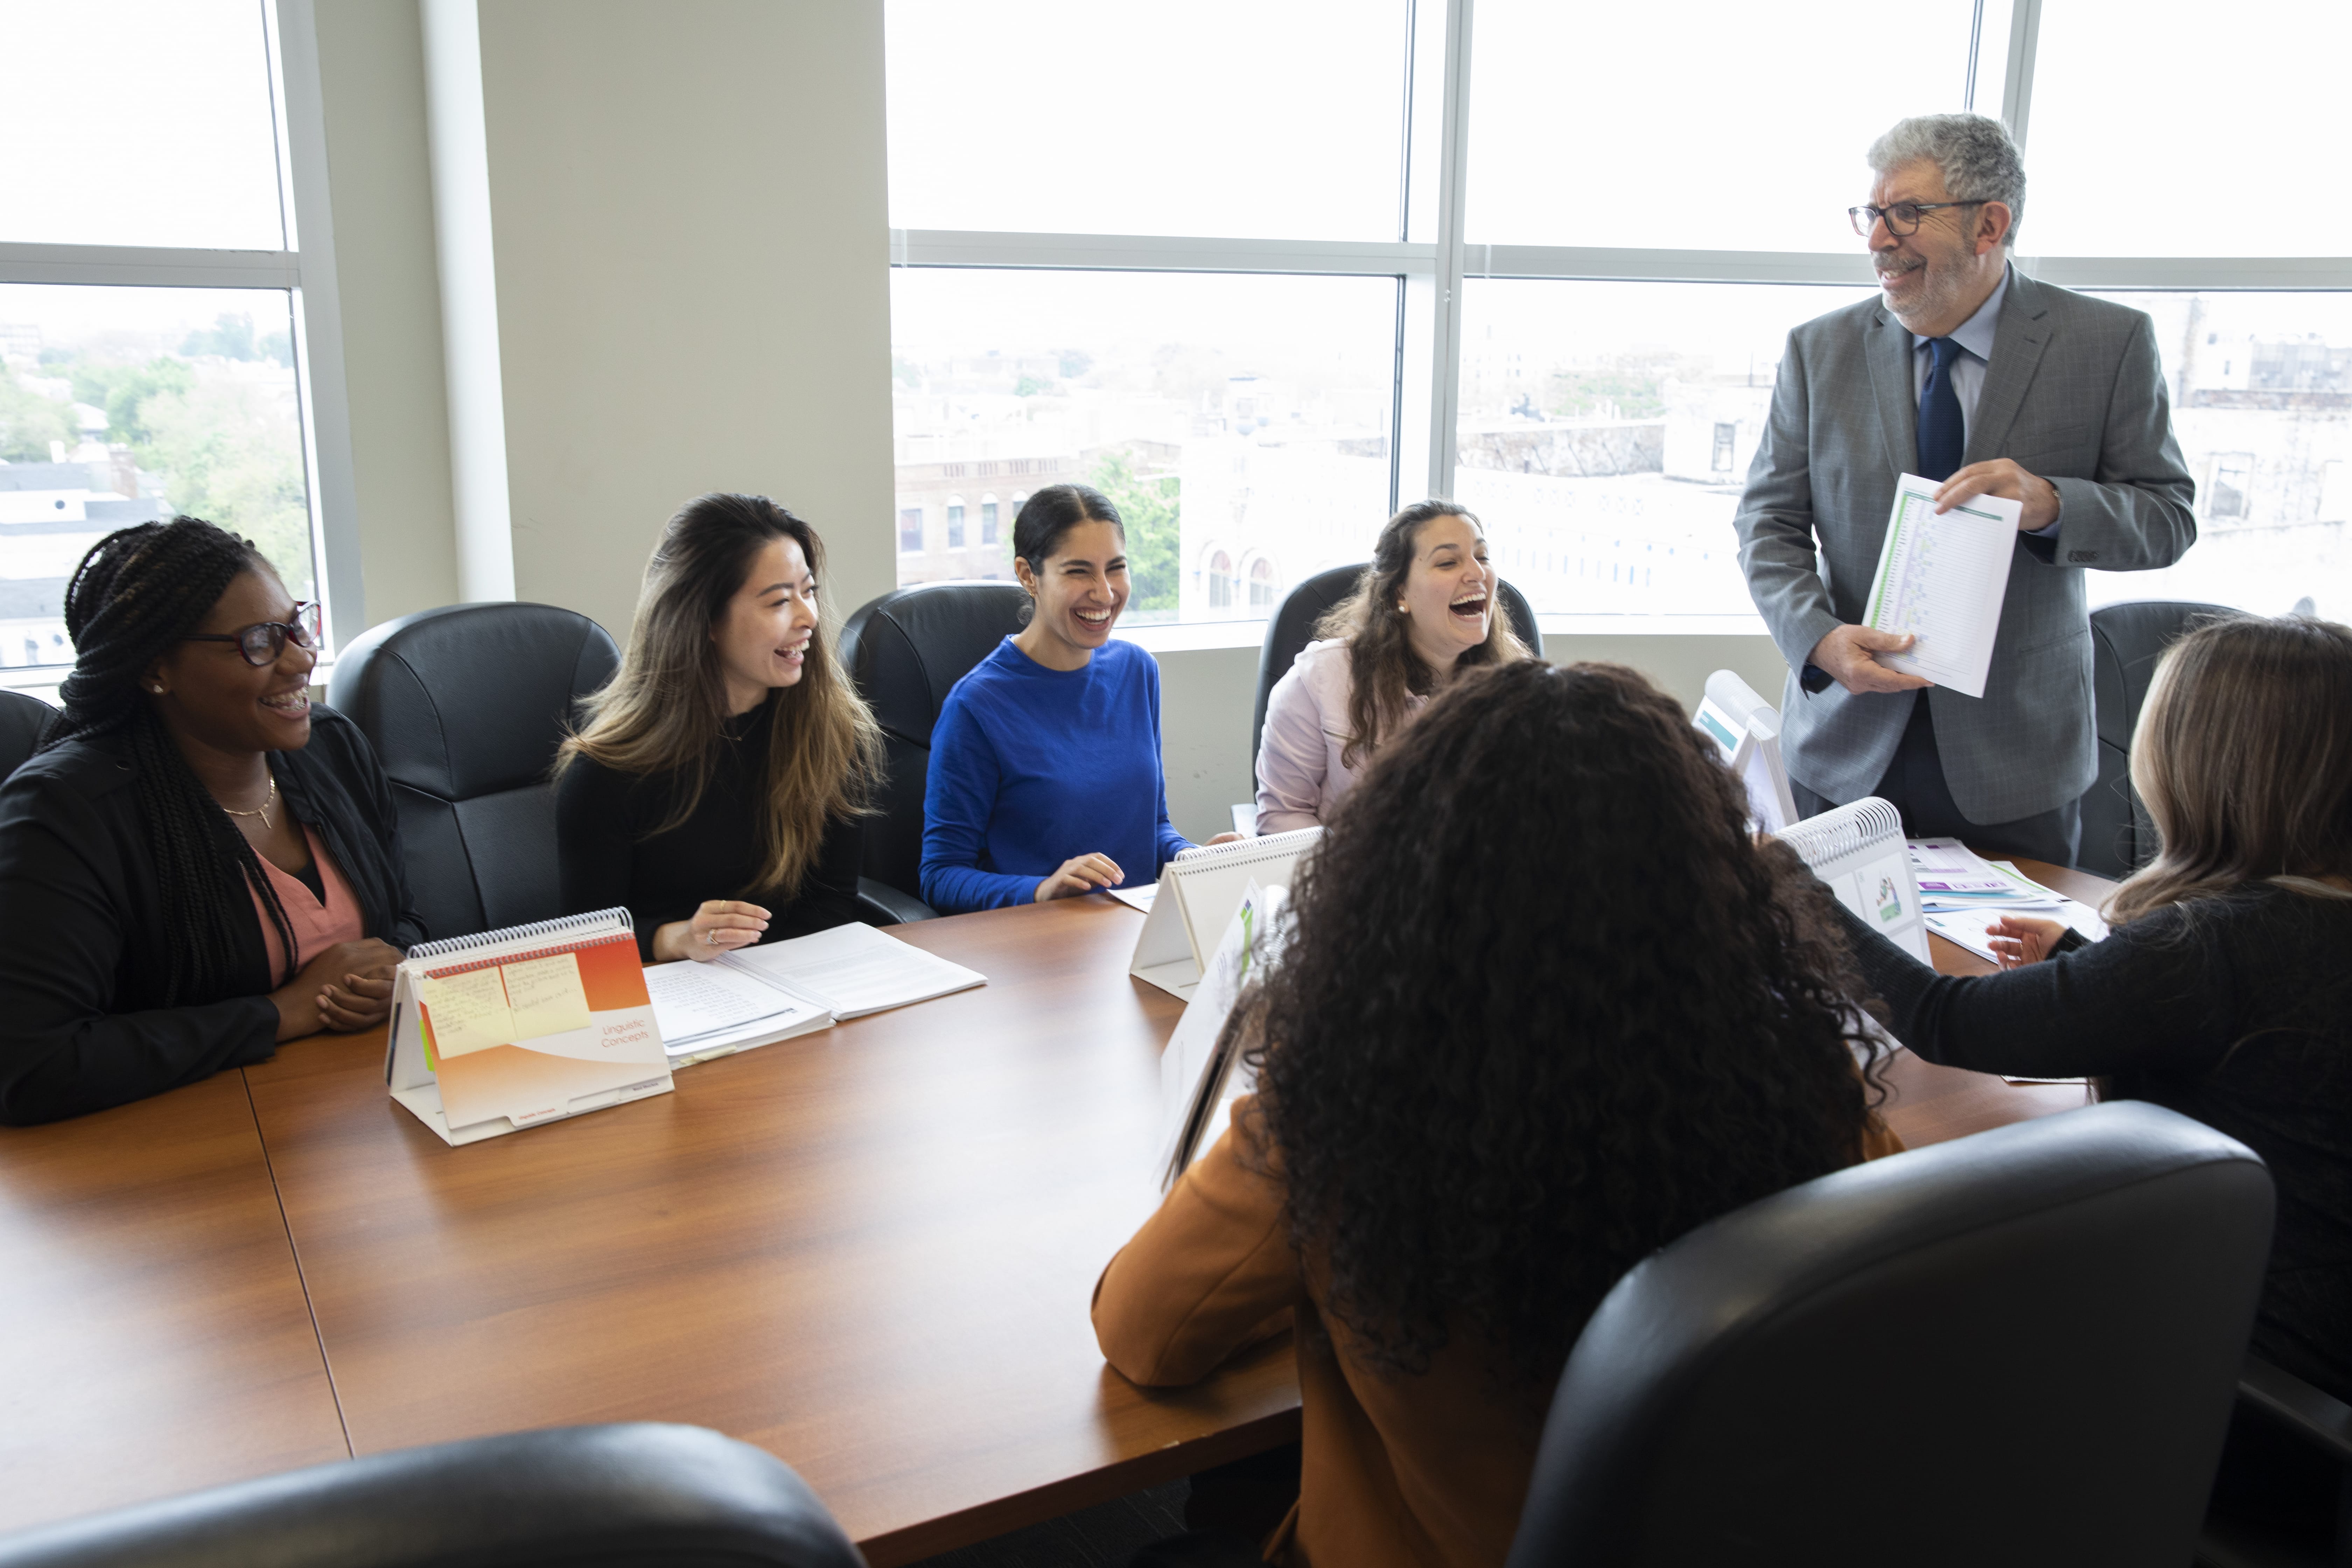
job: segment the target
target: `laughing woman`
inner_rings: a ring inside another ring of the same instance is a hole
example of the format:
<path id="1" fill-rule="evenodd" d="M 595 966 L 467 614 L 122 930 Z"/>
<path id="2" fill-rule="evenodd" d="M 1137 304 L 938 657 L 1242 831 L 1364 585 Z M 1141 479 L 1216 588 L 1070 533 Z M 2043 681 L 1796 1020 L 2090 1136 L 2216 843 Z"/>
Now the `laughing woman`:
<path id="1" fill-rule="evenodd" d="M 1497 604 L 1498 577 L 1490 565 L 1483 530 L 1474 515 L 1451 501 L 1429 500 L 1402 510 L 1384 526 L 1356 593 L 1328 612 L 1316 630 L 1321 640 L 1309 643 L 1270 693 L 1257 766 L 1257 826 L 1265 834 L 1319 826 L 1383 742 L 1391 738 L 1462 668 L 1510 662 L 1528 656 Z"/>
<path id="2" fill-rule="evenodd" d="M 1110 635 L 1130 595 L 1123 526 L 1108 499 L 1088 487 L 1062 485 L 1038 490 L 1023 507 L 1014 524 L 1015 574 L 1033 600 L 1029 622 L 955 685 L 935 725 L 928 780 L 921 876 L 923 899 L 947 913 L 1081 895 L 1128 881 L 1147 885 L 1169 859 L 1192 846 L 1169 823 L 1160 761 L 1159 668 L 1148 653 Z"/>
<path id="3" fill-rule="evenodd" d="M 557 807 L 564 908 L 572 912 L 626 905 L 646 961 L 709 960 L 732 949 L 824 930 L 856 920 L 862 813 L 880 765 L 880 732 L 842 670 L 820 596 L 823 546 L 809 524 L 764 497 L 711 493 L 688 503 L 666 525 L 647 566 L 627 654 L 614 679 L 589 702 L 589 722 L 559 753 Z"/>
<path id="4" fill-rule="evenodd" d="M 317 606 L 294 602 L 270 565 L 246 542 L 199 520 L 183 518 L 110 533 L 78 565 L 63 606 L 78 661 L 60 689 L 65 709 L 40 751 L 0 789 L 0 1124 L 26 1125 L 115 1106 L 272 1056 L 278 1043 L 320 1031 L 366 1029 L 385 1016 L 399 951 L 425 934 L 409 904 L 389 785 L 357 726 L 306 697 L 318 658 Z"/>

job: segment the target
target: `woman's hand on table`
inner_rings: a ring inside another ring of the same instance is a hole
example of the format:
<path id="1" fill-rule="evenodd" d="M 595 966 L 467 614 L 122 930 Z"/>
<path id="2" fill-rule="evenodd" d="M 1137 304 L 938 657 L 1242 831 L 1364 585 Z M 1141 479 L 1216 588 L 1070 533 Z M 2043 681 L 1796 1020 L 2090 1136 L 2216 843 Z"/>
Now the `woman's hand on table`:
<path id="1" fill-rule="evenodd" d="M 1119 867 L 1105 854 L 1095 853 L 1074 857 L 1037 884 L 1033 900 L 1039 903 L 1086 894 L 1123 882 L 1125 875 Z"/>
<path id="2" fill-rule="evenodd" d="M 304 962 L 293 981 L 269 994 L 281 1018 L 275 1037 L 282 1042 L 330 1029 L 341 1032 L 364 1029 L 381 1023 L 389 1013 L 394 969 L 403 958 L 399 951 L 378 939 L 332 944 Z"/>
<path id="3" fill-rule="evenodd" d="M 1988 928 L 1988 944 L 1995 951 L 1996 960 L 2003 969 L 2019 968 L 2048 957 L 2069 927 L 2053 921 L 2003 915 Z"/>
<path id="4" fill-rule="evenodd" d="M 1244 836 L 1237 832 L 1229 831 L 1213 836 L 1203 847 L 1212 847 L 1227 843 L 1241 841 Z"/>
<path id="5" fill-rule="evenodd" d="M 656 929 L 652 945 L 654 958 L 657 963 L 687 959 L 706 963 L 730 951 L 757 943 L 769 927 L 770 910 L 742 900 L 720 900 L 705 901 L 688 921 L 670 922 Z"/>

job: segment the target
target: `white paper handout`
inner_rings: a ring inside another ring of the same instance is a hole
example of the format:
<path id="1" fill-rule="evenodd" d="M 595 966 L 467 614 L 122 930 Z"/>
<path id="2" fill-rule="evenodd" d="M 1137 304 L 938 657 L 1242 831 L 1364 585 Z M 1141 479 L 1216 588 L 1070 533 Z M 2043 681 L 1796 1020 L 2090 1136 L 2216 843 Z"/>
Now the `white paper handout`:
<path id="1" fill-rule="evenodd" d="M 1895 502 L 1864 620 L 1871 628 L 1917 638 L 1907 653 L 1875 655 L 1880 663 L 1974 698 L 1982 698 L 2021 513 L 2021 502 L 1979 495 L 1937 516 L 1934 508 L 1938 483 L 1906 473 L 1898 479 Z"/>
<path id="2" fill-rule="evenodd" d="M 822 1029 L 835 1022 L 833 1014 L 821 1005 L 750 972 L 722 963 L 684 960 L 647 966 L 643 973 L 673 1066 L 688 1065 Z"/>
<path id="3" fill-rule="evenodd" d="M 984 975 L 856 921 L 806 936 L 739 950 L 724 954 L 719 962 L 782 986 L 824 1007 L 841 1022 L 986 984 Z"/>
<path id="4" fill-rule="evenodd" d="M 1246 984 L 1277 955 L 1285 942 L 1286 890 L 1280 886 L 1263 888 L 1251 879 L 1162 1053 L 1163 1136 L 1157 1162 L 1164 1189 L 1172 1186 L 1193 1160 L 1221 1134 L 1232 1104 L 1255 1088 L 1255 1079 L 1234 1041 L 1219 1051 L 1220 1037 Z"/>

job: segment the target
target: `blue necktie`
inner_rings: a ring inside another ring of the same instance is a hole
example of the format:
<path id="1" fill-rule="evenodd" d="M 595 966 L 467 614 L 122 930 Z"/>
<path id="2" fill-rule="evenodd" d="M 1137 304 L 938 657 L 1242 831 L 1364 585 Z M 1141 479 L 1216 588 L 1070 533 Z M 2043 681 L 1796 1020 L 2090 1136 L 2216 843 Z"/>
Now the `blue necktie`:
<path id="1" fill-rule="evenodd" d="M 1917 472 L 1921 478 L 1938 481 L 1947 479 L 1961 466 L 1965 444 L 1963 415 L 1951 380 L 1951 369 L 1962 350 L 1950 337 L 1927 340 L 1934 359 L 1920 400 L 1917 431 Z"/>

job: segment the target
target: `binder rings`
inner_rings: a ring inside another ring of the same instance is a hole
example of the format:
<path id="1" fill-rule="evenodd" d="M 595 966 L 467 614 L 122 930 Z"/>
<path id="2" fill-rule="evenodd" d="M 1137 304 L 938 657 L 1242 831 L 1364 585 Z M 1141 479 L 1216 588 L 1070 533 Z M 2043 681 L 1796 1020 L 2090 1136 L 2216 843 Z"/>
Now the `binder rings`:
<path id="1" fill-rule="evenodd" d="M 616 909 L 418 945 L 396 971 L 385 1070 L 392 1098 L 455 1146 L 671 1089 L 670 1068 L 641 968 L 629 912 Z"/>
<path id="2" fill-rule="evenodd" d="M 1287 890 L 1295 865 L 1323 833 L 1318 826 L 1198 848 L 1181 854 L 1163 869 L 1129 968 L 1133 975 L 1189 1001 L 1226 926 L 1251 883 Z"/>
<path id="3" fill-rule="evenodd" d="M 1899 815 L 1890 803 L 1875 797 L 1866 797 L 1787 827 L 1774 837 L 1795 849 L 1849 910 L 1926 963 L 1931 961 L 1918 890 Z"/>

